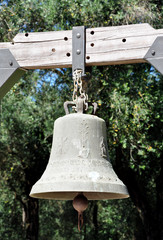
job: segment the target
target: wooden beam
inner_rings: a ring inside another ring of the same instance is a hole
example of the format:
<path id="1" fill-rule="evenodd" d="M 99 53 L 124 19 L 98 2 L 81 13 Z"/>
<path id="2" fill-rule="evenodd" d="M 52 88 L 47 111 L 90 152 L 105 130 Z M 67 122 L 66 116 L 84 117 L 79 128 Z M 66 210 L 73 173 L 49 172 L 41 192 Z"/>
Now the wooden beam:
<path id="1" fill-rule="evenodd" d="M 116 64 L 139 63 L 145 62 L 144 57 L 156 38 L 159 36 L 163 36 L 163 29 L 154 30 L 149 24 L 137 24 L 133 25 L 127 25 L 123 26 L 92 28 L 86 30 L 86 66 L 101 65 L 112 65 Z M 0 43 L 0 49 L 8 48 L 11 52 L 22 69 L 23 68 L 28 69 L 61 68 L 72 67 L 72 30 L 68 31 L 41 32 L 25 33 L 20 33 L 15 36 L 12 43 Z"/>

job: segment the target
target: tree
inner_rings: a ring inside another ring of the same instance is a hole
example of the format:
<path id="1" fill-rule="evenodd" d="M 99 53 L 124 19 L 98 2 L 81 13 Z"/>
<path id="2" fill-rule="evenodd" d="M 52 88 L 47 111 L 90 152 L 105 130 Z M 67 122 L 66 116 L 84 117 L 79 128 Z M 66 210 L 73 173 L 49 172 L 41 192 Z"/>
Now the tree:
<path id="1" fill-rule="evenodd" d="M 160 203 L 162 202 L 162 198 L 160 194 L 161 190 L 162 175 L 161 136 L 158 131 L 161 129 L 160 110 L 161 88 L 161 80 L 158 81 L 156 75 L 147 75 L 142 73 L 146 70 L 138 69 L 138 66 L 133 66 L 133 68 L 137 68 L 137 71 L 128 71 L 131 77 L 127 77 L 127 73 L 124 78 L 121 74 L 123 71 L 120 66 L 114 75 L 121 75 L 116 79 L 120 80 L 109 84 L 102 91 L 109 93 L 110 105 L 107 112 L 108 101 L 104 103 L 104 108 L 107 115 L 110 136 L 109 139 L 110 145 L 115 145 L 115 151 L 112 160 L 114 159 L 114 166 L 119 176 L 124 182 L 127 185 L 131 198 L 138 210 L 143 224 L 146 235 L 146 239 L 162 239 L 161 231 L 160 214 L 162 215 Z M 138 83 L 137 76 L 141 77 Z M 139 71 L 144 71 L 139 75 Z M 144 66 L 145 68 L 150 66 Z"/>
<path id="2" fill-rule="evenodd" d="M 108 128 L 108 138 L 110 154 L 115 170 L 128 187 L 132 200 L 137 209 L 137 213 L 131 201 L 114 201 L 110 204 L 107 202 L 91 203 L 86 216 L 89 226 L 85 225 L 82 238 L 97 239 L 131 239 L 133 235 L 138 239 L 163 239 L 162 226 L 163 219 L 162 198 L 162 177 L 161 138 L 160 134 L 161 124 L 161 77 L 153 68 L 145 64 L 132 65 L 105 67 L 93 67 L 91 71 L 92 77 L 90 81 L 89 95 L 92 100 L 98 100 L 99 107 L 98 115 L 106 120 Z M 15 198 L 20 202 L 26 217 L 24 223 L 26 234 L 26 239 L 38 239 L 38 200 L 29 198 L 30 188 L 41 175 L 47 163 L 52 135 L 53 121 L 63 113 L 62 106 L 72 88 L 71 71 L 67 70 L 40 71 L 28 72 L 24 78 L 14 87 L 2 101 L 1 122 L 0 158 L 1 176 L 3 184 L 7 185 L 10 190 L 15 193 Z M 66 1 L 51 0 L 41 1 L 37 0 L 17 1 L 9 1 L 1 2 L 0 13 L 0 41 L 11 41 L 17 32 L 44 31 L 70 29 L 75 25 L 84 25 L 88 27 L 106 26 L 147 22 L 158 29 L 161 25 L 161 7 L 159 1 L 143 1 L 135 0 L 111 1 L 101 0 L 91 1 L 86 0 Z M 54 226 L 57 230 L 53 233 L 52 226 L 47 229 L 43 226 L 40 232 L 40 238 L 47 239 L 53 235 L 55 239 L 66 239 L 67 235 L 71 239 L 81 239 L 80 235 L 73 228 L 73 236 L 71 229 L 71 203 L 55 203 L 49 202 L 56 212 L 59 208 L 59 214 L 54 213 L 48 209 L 44 200 L 40 207 L 40 212 L 45 211 L 52 217 L 56 217 Z M 107 215 L 116 221 L 116 226 L 109 217 L 107 221 L 103 210 L 104 206 L 107 211 Z M 41 224 L 49 218 L 40 214 Z M 123 224 L 120 216 L 124 216 L 127 222 Z M 127 203 L 131 207 L 128 211 L 126 207 Z M 20 204 L 17 205 L 20 213 Z M 64 224 L 64 229 L 61 224 L 61 220 Z M 140 231 L 135 230 L 137 225 Z M 129 216 L 131 210 L 133 217 Z M 126 227 L 130 222 L 130 228 Z"/>
<path id="3" fill-rule="evenodd" d="M 24 90 L 24 88 L 22 94 L 20 88 L 25 84 L 21 81 L 18 87 L 12 90 L 15 94 L 10 93 L 9 101 L 3 105 L 2 115 L 4 119 L 3 124 L 3 128 L 6 132 L 2 132 L 1 151 L 1 169 L 3 178 L 6 179 L 9 187 L 15 194 L 16 199 L 21 202 L 24 213 L 24 225 L 26 229 L 26 239 L 34 239 L 33 235 L 37 234 L 38 222 L 38 200 L 28 197 L 32 186 L 42 174 L 46 166 L 49 155 L 49 139 L 52 140 L 48 135 L 49 121 L 47 120 L 55 119 L 55 110 L 49 113 L 54 107 L 50 107 L 49 104 L 45 103 L 43 97 L 38 104 L 39 99 L 34 99 L 34 95 L 32 96 L 26 95 Z M 34 89 L 34 82 L 30 88 L 32 92 Z M 26 86 L 28 85 L 27 78 L 26 80 Z M 37 117 L 41 115 L 41 120 Z M 8 116 L 7 112 L 11 113 Z M 53 97 L 55 94 L 53 90 Z M 58 102 L 58 95 L 56 98 Z M 58 108 L 58 112 L 56 115 L 60 112 Z"/>

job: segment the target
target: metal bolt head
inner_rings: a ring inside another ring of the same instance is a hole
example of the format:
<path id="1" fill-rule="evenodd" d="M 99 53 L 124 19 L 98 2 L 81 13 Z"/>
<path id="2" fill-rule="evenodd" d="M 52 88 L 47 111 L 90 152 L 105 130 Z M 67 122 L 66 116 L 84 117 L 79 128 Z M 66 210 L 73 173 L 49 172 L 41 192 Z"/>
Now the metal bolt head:
<path id="1" fill-rule="evenodd" d="M 152 50 L 151 53 L 153 56 L 154 56 L 156 52 L 154 51 L 156 50 Z"/>
<path id="2" fill-rule="evenodd" d="M 77 55 L 80 55 L 81 51 L 79 49 L 76 51 Z"/>
<path id="3" fill-rule="evenodd" d="M 81 37 L 81 34 L 79 33 L 77 33 L 76 37 L 79 38 Z"/>
<path id="4" fill-rule="evenodd" d="M 12 66 L 13 66 L 13 61 L 9 61 L 9 65 Z"/>

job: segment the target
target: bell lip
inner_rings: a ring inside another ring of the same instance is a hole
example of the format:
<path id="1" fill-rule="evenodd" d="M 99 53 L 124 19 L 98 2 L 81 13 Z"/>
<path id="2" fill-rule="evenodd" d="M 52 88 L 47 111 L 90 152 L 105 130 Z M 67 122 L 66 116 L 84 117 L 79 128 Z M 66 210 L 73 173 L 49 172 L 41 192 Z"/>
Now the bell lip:
<path id="1" fill-rule="evenodd" d="M 62 200 L 67 199 L 71 200 L 80 192 L 82 192 L 87 198 L 88 199 L 92 200 L 113 199 L 118 199 L 130 197 L 126 186 L 119 179 L 119 181 L 115 183 L 107 182 L 91 182 L 93 181 L 86 182 L 82 181 L 60 182 L 40 182 L 40 179 L 32 188 L 30 194 L 31 197 L 37 198 Z"/>
<path id="2" fill-rule="evenodd" d="M 58 200 L 72 200 L 81 192 L 77 191 L 64 191 L 60 192 L 54 191 L 56 192 L 51 191 L 53 192 L 46 192 L 34 193 L 30 193 L 30 197 L 41 199 Z M 126 190 L 126 194 L 124 193 L 106 192 L 95 192 L 83 191 L 82 194 L 89 200 L 106 200 L 123 199 L 128 198 L 130 197 L 129 193 L 128 195 Z"/>

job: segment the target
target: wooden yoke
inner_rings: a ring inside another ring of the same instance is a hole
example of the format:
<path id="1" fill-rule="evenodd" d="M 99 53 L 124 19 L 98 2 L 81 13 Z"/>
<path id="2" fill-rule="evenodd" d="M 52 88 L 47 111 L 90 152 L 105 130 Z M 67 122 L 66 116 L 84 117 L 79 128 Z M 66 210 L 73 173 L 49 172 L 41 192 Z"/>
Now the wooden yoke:
<path id="1" fill-rule="evenodd" d="M 92 28 L 86 29 L 86 66 L 105 65 L 127 64 L 149 62 L 155 66 L 163 74 L 163 29 L 154 30 L 149 24 L 136 24 L 134 25 L 129 25 L 108 27 Z M 9 84 L 7 79 L 2 79 L 1 69 L 5 67 L 1 65 L 3 59 L 1 55 L 1 49 L 8 49 L 14 57 L 19 67 L 25 69 L 35 69 L 58 68 L 65 68 L 72 67 L 72 30 L 66 31 L 41 32 L 23 33 L 17 34 L 11 43 L 8 42 L 0 43 L 0 98 L 4 96 L 9 89 L 13 86 L 14 82 Z M 157 47 L 158 44 L 154 41 L 159 37 L 159 47 Z M 6 84 L 5 90 L 2 86 Z M 153 44 L 154 49 L 151 48 Z M 9 62 L 11 63 L 9 58 Z"/>

